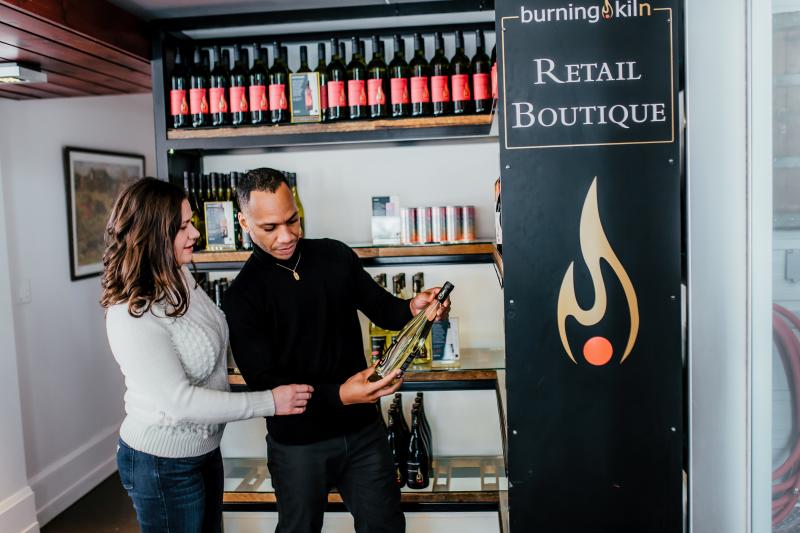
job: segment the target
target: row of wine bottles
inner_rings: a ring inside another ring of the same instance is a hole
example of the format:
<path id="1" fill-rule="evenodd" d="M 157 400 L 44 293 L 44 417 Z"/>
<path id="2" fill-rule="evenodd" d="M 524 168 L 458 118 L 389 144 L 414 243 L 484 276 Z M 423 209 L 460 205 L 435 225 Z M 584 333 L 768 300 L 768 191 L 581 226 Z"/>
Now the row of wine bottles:
<path id="1" fill-rule="evenodd" d="M 200 286 L 219 309 L 223 309 L 224 296 L 230 284 L 228 278 L 222 278 L 210 281 L 207 274 L 199 276 L 197 281 Z"/>
<path id="2" fill-rule="evenodd" d="M 318 43 L 318 64 L 314 71 L 319 75 L 321 120 L 327 121 L 455 115 L 490 113 L 497 94 L 496 47 L 492 49 L 491 58 L 486 54 L 483 30 L 476 30 L 476 51 L 471 60 L 465 53 L 463 32 L 455 31 L 455 53 L 449 61 L 444 52 L 444 39 L 441 31 L 434 34 L 435 54 L 427 61 L 424 38 L 419 32 L 414 35 L 414 57 L 406 62 L 404 39 L 399 34 L 393 37 L 394 56 L 387 65 L 384 40 L 376 35 L 372 37 L 372 58 L 367 64 L 364 40 L 351 38 L 351 61 L 345 64 L 345 43 L 333 38 L 330 42 L 330 62 L 326 62 L 326 43 Z M 180 48 L 176 49 L 175 66 L 170 77 L 170 112 L 172 128 L 235 126 L 251 124 L 287 123 L 291 120 L 288 48 L 274 41 L 272 66 L 268 68 L 268 49 L 260 43 L 232 46 L 233 63 L 228 49 L 215 46 L 209 48 L 194 47 L 192 65 L 187 69 Z M 307 46 L 300 46 L 300 73 L 310 73 Z M 215 55 L 212 69 L 208 51 Z M 252 51 L 252 62 L 248 57 L 248 48 Z"/>
<path id="3" fill-rule="evenodd" d="M 402 397 L 401 393 L 396 393 L 387 415 L 386 430 L 393 463 L 395 482 L 398 486 L 406 485 L 413 489 L 423 489 L 429 486 L 431 478 L 435 476 L 433 466 L 433 446 L 431 429 L 425 413 L 423 393 L 419 392 L 415 398 L 411 413 L 411 425 L 410 429 L 403 414 Z"/>
<path id="4" fill-rule="evenodd" d="M 232 202 L 233 208 L 233 217 L 234 239 L 237 250 L 252 250 L 253 245 L 248 232 L 242 229 L 238 219 L 239 207 L 236 185 L 242 174 L 237 172 L 226 174 L 217 173 L 201 174 L 185 171 L 183 177 L 183 185 L 192 210 L 192 222 L 201 235 L 194 247 L 197 251 L 205 249 L 205 221 L 205 204 L 209 202 Z M 301 226 L 304 232 L 304 210 L 297 188 L 297 179 L 295 173 L 284 171 L 297 207 Z"/>
<path id="5" fill-rule="evenodd" d="M 370 322 L 369 326 L 370 358 L 371 364 L 375 364 L 383 357 L 385 352 L 396 340 L 400 332 L 396 331 L 385 330 L 374 323 Z M 410 292 L 406 285 L 406 273 L 395 274 L 392 278 L 392 287 L 390 293 L 399 298 L 408 299 L 423 291 L 424 285 L 424 275 L 421 271 L 412 275 L 412 288 Z M 428 334 L 425 344 L 414 359 L 413 364 L 425 364 L 432 362 L 432 339 Z M 383 272 L 372 277 L 376 283 L 388 291 L 387 282 L 387 275 Z"/>

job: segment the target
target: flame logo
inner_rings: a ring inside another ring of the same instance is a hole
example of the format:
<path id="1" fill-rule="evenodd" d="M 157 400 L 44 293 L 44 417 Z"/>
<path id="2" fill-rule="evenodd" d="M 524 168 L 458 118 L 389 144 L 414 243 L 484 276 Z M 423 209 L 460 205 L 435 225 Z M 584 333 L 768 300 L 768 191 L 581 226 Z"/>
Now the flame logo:
<path id="1" fill-rule="evenodd" d="M 602 10 L 602 17 L 607 20 L 611 19 L 613 16 L 613 9 L 609 1 L 610 0 L 604 0 L 604 4 Z"/>
<path id="2" fill-rule="evenodd" d="M 594 305 L 588 310 L 582 309 L 576 299 L 574 280 L 574 262 L 570 263 L 564 276 L 558 297 L 557 316 L 559 332 L 562 344 L 570 359 L 577 364 L 566 335 L 566 319 L 573 316 L 581 325 L 588 327 L 599 323 L 605 315 L 607 307 L 607 294 L 601 270 L 601 259 L 606 261 L 618 278 L 623 288 L 628 304 L 631 325 L 627 343 L 620 364 L 624 362 L 630 354 L 637 338 L 639 326 L 639 316 L 637 296 L 632 283 L 624 268 L 614 252 L 605 234 L 599 214 L 597 195 L 597 178 L 595 177 L 586 196 L 580 217 L 580 244 L 582 255 L 590 273 L 595 295 Z M 592 337 L 584 346 L 583 352 L 586 359 L 591 365 L 602 366 L 609 362 L 613 354 L 613 348 L 608 340 L 603 337 Z"/>

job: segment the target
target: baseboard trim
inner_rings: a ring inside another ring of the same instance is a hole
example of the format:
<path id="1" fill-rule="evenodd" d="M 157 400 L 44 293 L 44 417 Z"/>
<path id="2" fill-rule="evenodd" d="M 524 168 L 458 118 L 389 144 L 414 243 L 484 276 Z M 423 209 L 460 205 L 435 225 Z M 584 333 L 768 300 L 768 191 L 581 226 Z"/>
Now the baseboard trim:
<path id="1" fill-rule="evenodd" d="M 36 497 L 38 522 L 43 526 L 78 500 L 116 471 L 116 445 L 118 438 L 119 423 L 102 430 L 85 444 L 49 466 L 28 481 Z"/>
<path id="2" fill-rule="evenodd" d="M 29 486 L 25 486 L 24 488 L 2 501 L 0 501 L 0 531 L 11 533 L 38 533 L 39 527 L 36 517 L 35 494 Z"/>

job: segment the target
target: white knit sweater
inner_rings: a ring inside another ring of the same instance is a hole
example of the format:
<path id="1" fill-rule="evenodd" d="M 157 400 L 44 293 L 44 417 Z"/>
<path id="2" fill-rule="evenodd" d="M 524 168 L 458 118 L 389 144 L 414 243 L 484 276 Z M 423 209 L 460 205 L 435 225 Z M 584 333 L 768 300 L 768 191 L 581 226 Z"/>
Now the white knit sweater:
<path id="1" fill-rule="evenodd" d="M 164 305 L 158 305 L 138 319 L 128 314 L 127 303 L 109 307 L 106 318 L 107 334 L 112 351 L 123 372 L 127 389 L 124 397 L 126 416 L 120 429 L 120 437 L 133 449 L 161 457 L 177 458 L 198 456 L 214 450 L 219 446 L 226 422 L 273 415 L 275 410 L 272 392 L 230 393 L 227 376 L 228 328 L 223 314 L 194 282 L 188 270 L 183 268 L 190 290 L 190 304 L 187 313 L 178 318 L 165 318 Z"/>

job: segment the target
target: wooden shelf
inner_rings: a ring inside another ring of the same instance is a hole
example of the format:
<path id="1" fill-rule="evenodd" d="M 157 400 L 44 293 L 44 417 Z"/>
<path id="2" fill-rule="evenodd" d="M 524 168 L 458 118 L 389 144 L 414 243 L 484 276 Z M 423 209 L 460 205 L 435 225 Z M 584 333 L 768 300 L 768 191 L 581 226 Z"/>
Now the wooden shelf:
<path id="1" fill-rule="evenodd" d="M 406 372 L 401 390 L 407 391 L 456 390 L 497 390 L 498 384 L 498 375 L 504 373 L 505 361 L 504 349 L 488 349 L 466 348 L 462 350 L 462 357 L 457 363 L 447 364 L 412 365 Z M 248 390 L 243 377 L 232 370 L 229 374 L 229 383 L 232 390 L 241 391 Z M 501 413 L 501 422 L 504 427 L 504 418 Z"/>
<path id="2" fill-rule="evenodd" d="M 495 246 L 492 252 L 492 258 L 495 265 L 498 277 L 501 288 L 503 287 L 504 279 L 503 258 L 501 253 L 500 253 Z"/>
<path id="3" fill-rule="evenodd" d="M 352 245 L 353 249 L 366 266 L 393 264 L 470 263 L 491 263 L 496 249 L 492 242 L 485 242 L 441 244 L 394 246 L 372 246 Z M 230 252 L 196 252 L 193 256 L 194 265 L 198 271 L 238 270 L 249 258 L 252 252 L 248 251 L 232 251 Z"/>
<path id="4" fill-rule="evenodd" d="M 459 510 L 499 510 L 500 492 L 508 489 L 507 480 L 502 457 L 486 456 L 434 457 L 434 475 L 428 488 L 421 490 L 401 488 L 401 501 L 406 511 L 414 507 Z M 225 458 L 224 462 L 225 468 L 225 482 L 224 505 L 227 510 L 271 510 L 275 508 L 276 498 L 265 458 Z M 345 510 L 341 496 L 335 492 L 328 494 L 329 511 Z"/>
<path id="5" fill-rule="evenodd" d="M 269 125 L 195 129 L 172 129 L 167 131 L 166 148 L 174 150 L 189 150 L 222 151 L 238 149 L 323 144 L 333 144 L 359 142 L 384 142 L 479 137 L 490 137 L 492 115 L 469 115 L 462 116 L 346 121 L 329 123 Z"/>

